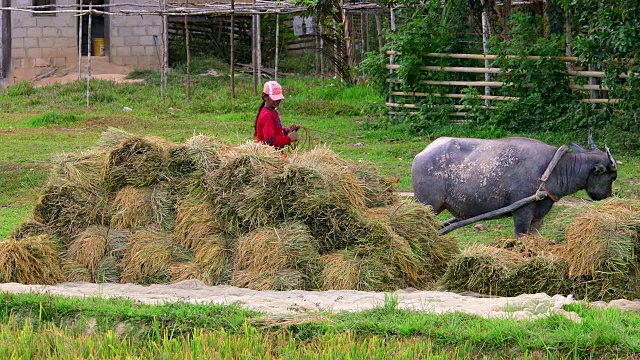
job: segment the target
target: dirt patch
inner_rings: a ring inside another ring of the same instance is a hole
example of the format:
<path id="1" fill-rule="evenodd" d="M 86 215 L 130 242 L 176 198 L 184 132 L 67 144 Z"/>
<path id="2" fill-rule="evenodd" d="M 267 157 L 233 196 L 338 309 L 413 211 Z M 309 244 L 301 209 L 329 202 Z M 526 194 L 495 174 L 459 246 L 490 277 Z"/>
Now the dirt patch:
<path id="1" fill-rule="evenodd" d="M 91 62 L 91 78 L 96 79 L 112 81 L 118 83 L 135 83 L 145 81 L 141 79 L 126 79 L 126 76 L 133 70 L 131 67 L 118 65 L 109 62 L 108 58 L 100 57 L 92 57 Z M 40 87 L 58 83 L 66 83 L 78 80 L 78 66 L 56 67 L 44 72 L 31 83 L 36 87 Z M 87 59 L 84 57 L 81 67 L 81 74 L 82 80 L 86 81 L 87 71 Z"/>

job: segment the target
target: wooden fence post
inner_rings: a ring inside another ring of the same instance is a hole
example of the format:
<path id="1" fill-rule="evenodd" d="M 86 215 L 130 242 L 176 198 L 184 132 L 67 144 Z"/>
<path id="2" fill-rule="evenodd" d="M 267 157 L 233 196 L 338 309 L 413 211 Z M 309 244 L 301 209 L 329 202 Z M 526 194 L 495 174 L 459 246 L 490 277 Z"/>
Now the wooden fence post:
<path id="1" fill-rule="evenodd" d="M 489 52 L 488 41 L 488 33 L 489 31 L 487 14 L 485 10 L 482 13 L 482 29 L 483 47 L 483 51 L 486 56 Z M 485 96 L 491 96 L 491 90 L 488 85 L 485 89 Z M 485 81 L 491 81 L 491 77 L 490 73 L 485 73 Z M 485 59 L 484 65 L 485 63 L 485 68 L 490 68 L 490 61 Z M 490 100 L 485 100 L 485 106 L 490 106 Z"/>
<path id="2" fill-rule="evenodd" d="M 379 13 L 376 12 L 375 15 L 376 26 L 378 42 L 378 51 L 382 51 L 383 46 L 382 31 L 381 22 Z"/>
<path id="3" fill-rule="evenodd" d="M 186 62 L 187 82 L 187 101 L 191 101 L 191 89 L 190 66 L 190 41 L 189 36 L 188 17 L 186 14 L 184 19 L 185 33 L 186 58 L 187 64 Z M 187 0 L 186 5 L 187 9 L 189 6 L 189 1 Z"/>
<path id="4" fill-rule="evenodd" d="M 279 25 L 279 13 L 276 13 L 276 25 L 275 52 L 275 56 L 274 77 L 276 82 L 278 79 L 278 75 L 279 55 L 279 30 L 280 32 Z"/>
<path id="5" fill-rule="evenodd" d="M 90 94 L 91 72 L 91 39 L 92 17 L 92 5 L 90 2 L 89 7 L 88 27 L 87 36 L 87 53 L 88 51 L 87 58 L 87 91 L 86 98 L 87 108 L 90 108 Z"/>
<path id="6" fill-rule="evenodd" d="M 81 52 L 83 32 L 83 26 L 82 15 L 80 15 L 78 25 L 78 80 L 81 80 L 82 69 L 81 60 Z M 80 4 L 81 8 L 82 10 L 82 4 Z"/>
<path id="7" fill-rule="evenodd" d="M 234 67 L 235 63 L 234 54 L 235 49 L 234 48 L 234 41 L 235 33 L 234 35 L 235 20 L 234 15 L 235 17 L 235 0 L 231 0 L 231 4 L 230 6 L 231 10 L 230 23 L 230 81 L 231 99 L 235 99 L 235 74 Z"/>

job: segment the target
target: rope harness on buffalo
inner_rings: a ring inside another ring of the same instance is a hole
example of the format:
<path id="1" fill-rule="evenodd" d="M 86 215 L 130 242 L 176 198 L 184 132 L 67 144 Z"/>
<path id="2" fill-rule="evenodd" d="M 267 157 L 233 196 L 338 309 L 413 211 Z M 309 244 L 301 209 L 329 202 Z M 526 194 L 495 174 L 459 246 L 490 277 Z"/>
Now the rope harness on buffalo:
<path id="1" fill-rule="evenodd" d="M 489 218 L 498 216 L 515 210 L 530 203 L 537 201 L 540 201 L 548 197 L 553 201 L 556 202 L 560 199 L 546 191 L 546 183 L 549 177 L 558 163 L 562 156 L 568 152 L 568 146 L 564 145 L 557 149 L 557 150 L 540 179 L 540 184 L 535 194 L 515 202 L 508 206 L 467 219 L 455 222 L 443 227 L 439 230 L 439 234 L 442 235 L 461 227 Z"/>

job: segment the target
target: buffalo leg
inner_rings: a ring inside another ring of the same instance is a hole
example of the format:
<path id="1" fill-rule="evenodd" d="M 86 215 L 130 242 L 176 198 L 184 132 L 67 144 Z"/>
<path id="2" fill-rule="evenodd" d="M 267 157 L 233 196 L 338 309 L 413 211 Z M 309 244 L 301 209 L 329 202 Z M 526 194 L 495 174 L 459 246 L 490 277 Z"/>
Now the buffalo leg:
<path id="1" fill-rule="evenodd" d="M 514 223 L 514 234 L 515 238 L 528 234 L 534 217 L 535 205 L 531 204 L 522 207 L 511 213 L 513 217 Z"/>
<path id="2" fill-rule="evenodd" d="M 543 223 L 543 218 L 534 218 L 529 229 L 529 233 L 532 234 L 536 235 L 540 235 L 540 229 Z"/>

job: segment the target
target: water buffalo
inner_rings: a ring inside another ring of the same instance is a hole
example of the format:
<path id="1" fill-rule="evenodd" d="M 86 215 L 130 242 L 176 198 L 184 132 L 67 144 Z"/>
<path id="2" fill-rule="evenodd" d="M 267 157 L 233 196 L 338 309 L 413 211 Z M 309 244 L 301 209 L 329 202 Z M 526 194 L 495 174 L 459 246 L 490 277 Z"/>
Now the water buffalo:
<path id="1" fill-rule="evenodd" d="M 482 139 L 441 137 L 435 140 L 414 158 L 412 169 L 412 179 L 416 200 L 424 204 L 431 205 L 437 214 L 447 209 L 456 218 L 449 220 L 455 222 L 502 208 L 535 194 L 540 185 L 540 179 L 558 148 L 533 139 L 515 137 L 491 140 Z M 557 199 L 584 189 L 593 200 L 601 200 L 612 195 L 612 182 L 617 178 L 617 166 L 607 147 L 605 153 L 596 147 L 590 134 L 589 138 L 590 152 L 573 143 L 573 151 L 562 156 L 545 184 L 549 197 L 530 203 L 500 217 L 512 216 L 514 221 L 514 232 L 516 237 L 525 234 L 538 232 L 544 217 Z"/>

